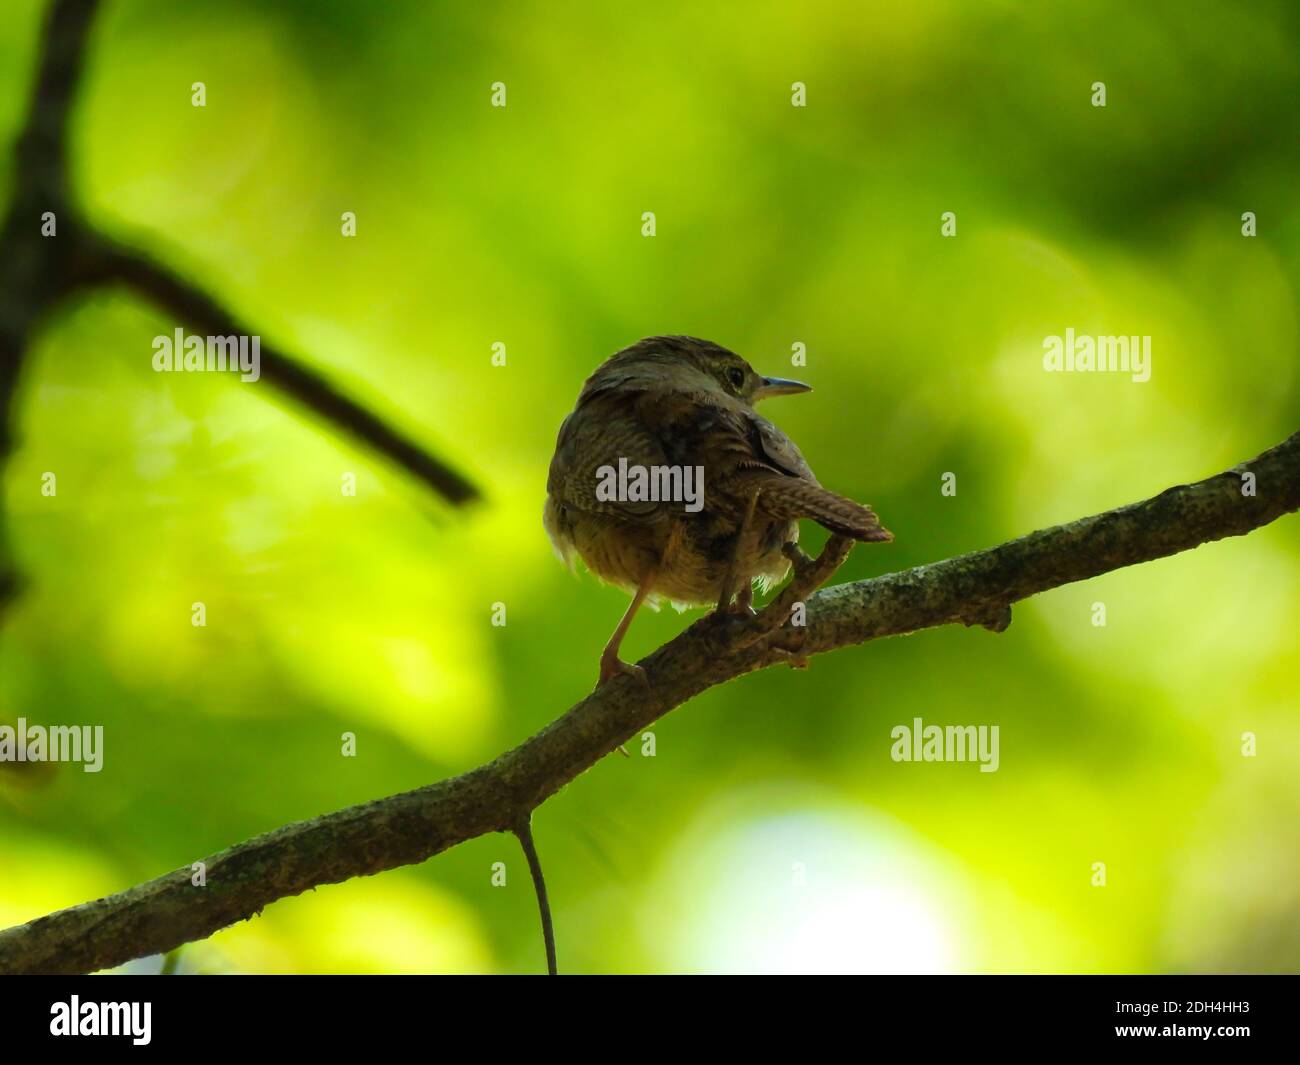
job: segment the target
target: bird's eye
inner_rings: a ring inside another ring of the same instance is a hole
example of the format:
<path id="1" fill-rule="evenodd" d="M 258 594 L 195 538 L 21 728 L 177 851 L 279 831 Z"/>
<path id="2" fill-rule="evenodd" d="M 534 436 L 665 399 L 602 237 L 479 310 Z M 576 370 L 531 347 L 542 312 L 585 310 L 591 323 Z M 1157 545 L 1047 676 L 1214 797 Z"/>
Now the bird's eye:
<path id="1" fill-rule="evenodd" d="M 733 386 L 738 390 L 743 386 L 745 379 L 744 371 L 739 368 L 733 368 L 728 372 L 729 379 Z"/>

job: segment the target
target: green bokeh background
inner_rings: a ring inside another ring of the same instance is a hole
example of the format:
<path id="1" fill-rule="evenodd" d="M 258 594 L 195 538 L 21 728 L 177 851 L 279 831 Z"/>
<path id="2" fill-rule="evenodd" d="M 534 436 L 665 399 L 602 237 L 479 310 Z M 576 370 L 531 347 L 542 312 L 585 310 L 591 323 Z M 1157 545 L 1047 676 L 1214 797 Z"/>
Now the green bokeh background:
<path id="1" fill-rule="evenodd" d="M 107 290 L 63 309 L 31 349 L 5 494 L 27 590 L 0 633 L 0 721 L 105 726 L 105 769 L 0 770 L 0 926 L 124 888 L 281 824 L 427 783 L 484 762 L 549 722 L 586 692 L 626 597 L 556 562 L 539 521 L 553 438 L 584 377 L 605 355 L 644 335 L 681 331 L 725 343 L 768 372 L 805 377 L 816 392 L 767 406 L 829 487 L 875 505 L 898 541 L 855 551 L 841 576 L 853 579 L 943 558 L 1152 494 L 1252 457 L 1298 428 L 1297 293 L 1300 288 L 1300 12 L 1293 3 L 671 4 L 645 11 L 571 3 L 472 4 L 118 0 L 99 21 L 73 132 L 75 183 L 90 218 L 208 286 L 267 340 L 292 350 L 476 479 L 488 502 L 462 514 L 259 384 L 151 371 L 152 338 L 181 324 Z M 1300 964 L 1300 655 L 1300 521 L 1292 517 L 1252 535 L 1049 593 L 1021 606 L 1005 635 L 953 628 L 873 644 L 713 689 L 655 726 L 656 756 L 606 759 L 536 814 L 565 971 L 1294 971 Z M 182 972 L 535 972 L 543 965 L 534 898 L 514 839 L 474 840 L 427 863 L 293 898 L 182 952 Z M 1001 768 L 891 762 L 889 729 L 913 719 L 1001 726 Z M 1042 339 L 1065 331 L 1152 335 L 1152 380 L 1042 372 Z M 0 139 L 10 145 L 26 104 L 43 4 L 4 0 L 0 30 Z M 624 647 L 634 660 L 678 633 L 690 617 L 642 614 Z M 508 107 L 488 106 L 492 82 L 506 83 Z M 358 236 L 340 236 L 341 212 L 357 212 Z M 357 733 L 358 757 L 340 757 L 342 732 Z M 957 237 L 939 236 L 943 211 L 956 212 Z M 1256 212 L 1259 236 L 1241 236 L 1242 212 Z M 207 84 L 207 107 L 190 106 L 192 82 Z M 190 625 L 192 602 L 207 604 L 207 627 Z M 1106 83 L 1107 107 L 1091 107 L 1092 82 Z M 57 473 L 57 497 L 40 495 L 43 472 Z"/>

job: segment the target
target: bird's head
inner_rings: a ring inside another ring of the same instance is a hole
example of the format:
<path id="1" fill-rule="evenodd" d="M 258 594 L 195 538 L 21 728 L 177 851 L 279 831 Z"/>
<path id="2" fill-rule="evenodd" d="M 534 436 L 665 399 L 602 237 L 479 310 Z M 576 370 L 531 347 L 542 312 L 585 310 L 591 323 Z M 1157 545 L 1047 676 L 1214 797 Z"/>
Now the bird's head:
<path id="1" fill-rule="evenodd" d="M 634 353 L 636 358 L 665 364 L 671 372 L 674 367 L 694 376 L 700 372 L 722 391 L 751 405 L 768 398 L 811 391 L 811 386 L 795 380 L 761 375 L 741 356 L 712 342 L 685 336 L 649 337 L 619 355 Z"/>

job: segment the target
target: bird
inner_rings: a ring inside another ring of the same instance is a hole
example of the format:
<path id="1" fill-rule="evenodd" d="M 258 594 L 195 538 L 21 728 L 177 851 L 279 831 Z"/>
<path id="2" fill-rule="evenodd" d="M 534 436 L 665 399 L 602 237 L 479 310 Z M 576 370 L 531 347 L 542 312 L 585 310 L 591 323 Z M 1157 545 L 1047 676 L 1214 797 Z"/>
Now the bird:
<path id="1" fill-rule="evenodd" d="M 676 335 L 647 337 L 609 356 L 585 381 L 573 409 L 562 422 L 549 469 L 543 524 L 558 557 L 572 569 L 577 556 L 601 580 L 629 592 L 632 601 L 600 655 L 598 687 L 624 673 L 646 681 L 644 670 L 619 659 L 620 645 L 639 607 L 669 601 L 678 609 L 715 603 L 719 612 L 750 615 L 755 581 L 763 592 L 785 579 L 791 565 L 785 545 L 798 543 L 799 519 L 812 519 L 834 534 L 867 543 L 893 540 L 871 508 L 821 486 L 795 443 L 754 408 L 768 398 L 810 392 L 812 387 L 798 381 L 761 375 L 740 355 L 711 341 Z"/>

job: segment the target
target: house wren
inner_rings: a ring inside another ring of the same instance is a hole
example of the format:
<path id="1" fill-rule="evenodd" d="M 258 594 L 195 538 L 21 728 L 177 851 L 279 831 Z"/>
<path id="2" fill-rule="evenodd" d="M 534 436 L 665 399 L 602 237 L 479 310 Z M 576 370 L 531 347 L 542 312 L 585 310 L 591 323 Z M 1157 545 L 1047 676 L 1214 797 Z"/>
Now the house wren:
<path id="1" fill-rule="evenodd" d="M 543 523 L 560 558 L 571 566 L 575 552 L 597 576 L 632 593 L 632 601 L 600 657 L 600 684 L 622 672 L 645 677 L 641 669 L 618 659 L 619 645 L 641 603 L 667 599 L 680 608 L 716 602 L 718 609 L 750 614 L 754 581 L 763 589 L 784 579 L 790 567 L 782 546 L 798 541 L 798 518 L 810 518 L 837 534 L 868 543 L 893 540 L 871 509 L 821 487 L 795 444 L 753 408 L 760 399 L 811 391 L 801 382 L 761 376 L 740 356 L 714 343 L 686 336 L 649 337 L 611 356 L 585 382 L 575 407 L 561 426 L 549 472 Z"/>

